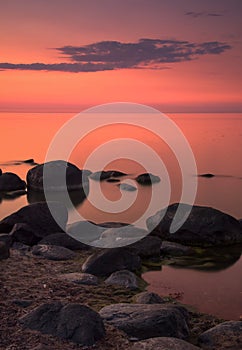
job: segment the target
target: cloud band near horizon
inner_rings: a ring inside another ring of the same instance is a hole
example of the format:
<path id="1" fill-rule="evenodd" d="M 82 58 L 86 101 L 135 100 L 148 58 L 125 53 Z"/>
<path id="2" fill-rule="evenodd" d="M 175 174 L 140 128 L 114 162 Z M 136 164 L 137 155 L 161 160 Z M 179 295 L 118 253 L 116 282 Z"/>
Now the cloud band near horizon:
<path id="1" fill-rule="evenodd" d="M 53 71 L 77 73 L 82 72 L 93 72 L 123 69 L 165 69 L 169 68 L 164 64 L 169 64 L 193 60 L 208 54 L 219 55 L 232 47 L 229 44 L 217 41 L 197 43 L 186 41 L 171 40 L 151 39 L 141 39 L 137 42 L 124 43 L 116 41 L 104 41 L 82 46 L 65 46 L 54 49 L 63 55 L 69 62 L 56 63 L 52 64 L 46 63 L 36 62 L 28 64 L 23 63 L 15 64 L 7 62 L 0 63 L 0 70 L 17 70 L 40 71 Z"/>

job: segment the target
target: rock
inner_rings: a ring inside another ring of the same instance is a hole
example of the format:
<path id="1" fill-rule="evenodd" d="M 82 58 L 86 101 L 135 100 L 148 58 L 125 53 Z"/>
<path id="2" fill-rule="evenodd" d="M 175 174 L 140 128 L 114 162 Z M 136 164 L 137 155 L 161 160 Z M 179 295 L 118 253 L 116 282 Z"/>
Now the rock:
<path id="1" fill-rule="evenodd" d="M 169 337 L 155 337 L 157 338 L 152 338 L 134 343 L 134 345 L 130 347 L 130 350 L 197 350 L 201 349 L 183 340 Z"/>
<path id="2" fill-rule="evenodd" d="M 200 174 L 197 176 L 202 177 L 211 178 L 215 176 L 215 175 L 210 173 L 206 173 L 204 174 Z"/>
<path id="3" fill-rule="evenodd" d="M 65 233 L 61 232 L 59 233 L 54 233 L 43 238 L 39 243 L 41 245 L 52 245 L 61 246 L 69 249 L 74 251 L 77 250 L 87 250 L 91 247 L 73 238 L 69 235 Z"/>
<path id="4" fill-rule="evenodd" d="M 129 192 L 136 191 L 137 189 L 137 187 L 135 187 L 129 184 L 125 183 L 121 183 L 119 186 L 120 190 L 129 191 Z"/>
<path id="5" fill-rule="evenodd" d="M 242 347 L 242 321 L 229 321 L 220 324 L 206 331 L 199 336 L 198 340 L 198 344 L 205 350 L 221 349 L 234 350 L 240 350 Z"/>
<path id="6" fill-rule="evenodd" d="M 76 256 L 76 254 L 72 251 L 64 247 L 58 246 L 38 245 L 37 245 L 33 247 L 32 252 L 33 255 L 40 256 L 49 260 L 61 261 L 66 260 L 74 259 Z"/>
<path id="7" fill-rule="evenodd" d="M 11 235 L 10 234 L 6 234 L 2 233 L 4 234 L 0 234 L 0 242 L 4 242 L 7 247 L 9 248 L 12 244 L 13 240 Z"/>
<path id="8" fill-rule="evenodd" d="M 126 175 L 128 175 L 122 172 L 113 170 L 108 170 L 110 171 L 99 171 L 91 174 L 89 177 L 90 178 L 93 180 L 100 181 L 106 180 L 113 177 L 115 178 L 117 177 L 121 177 Z"/>
<path id="9" fill-rule="evenodd" d="M 132 290 L 138 289 L 138 280 L 137 276 L 133 273 L 127 270 L 123 270 L 121 271 L 117 271 L 111 274 L 105 281 L 106 284 L 111 285 L 119 285 Z"/>
<path id="10" fill-rule="evenodd" d="M 147 235 L 148 233 L 146 230 L 130 225 L 126 226 L 119 227 L 106 229 L 101 235 L 99 244 L 98 245 L 98 241 L 96 246 L 111 247 L 121 247 L 127 245 L 129 245 L 141 239 Z"/>
<path id="11" fill-rule="evenodd" d="M 0 177 L 2 174 L 2 169 L 0 169 Z"/>
<path id="12" fill-rule="evenodd" d="M 7 173 L 3 173 L 0 177 L 0 191 L 4 192 L 21 190 L 25 190 L 26 186 L 26 184 L 19 176 L 15 174 L 10 172 L 5 172 Z"/>
<path id="13" fill-rule="evenodd" d="M 13 242 L 12 246 L 11 248 L 18 251 L 22 254 L 24 254 L 30 251 L 31 248 L 29 246 L 19 242 Z"/>
<path id="14" fill-rule="evenodd" d="M 159 183 L 161 181 L 159 176 L 156 176 L 150 173 L 145 173 L 143 174 L 142 174 L 136 177 L 135 179 L 139 184 L 144 185 L 150 185 L 154 183 Z"/>
<path id="15" fill-rule="evenodd" d="M 191 247 L 185 246 L 181 244 L 173 242 L 163 241 L 161 246 L 160 248 L 160 252 L 161 256 L 183 256 L 183 255 L 187 256 L 194 255 L 196 254 L 195 250 Z"/>
<path id="16" fill-rule="evenodd" d="M 9 249 L 6 244 L 2 241 L 0 241 L 0 260 L 3 260 L 9 258 L 10 254 Z"/>
<path id="17" fill-rule="evenodd" d="M 62 203 L 58 202 L 49 202 L 47 206 L 46 202 L 40 202 L 25 206 L 20 209 L 16 212 L 3 219 L 0 223 L 0 232 L 6 233 L 11 231 L 16 223 L 23 223 L 28 225 L 34 231 L 35 235 L 42 238 L 46 236 L 55 232 L 61 232 L 62 230 L 56 222 L 51 213 L 48 206 L 49 205 L 54 213 L 55 213 L 55 217 L 58 217 L 58 222 L 65 228 L 67 221 L 68 217 L 68 213 L 66 207 Z"/>
<path id="18" fill-rule="evenodd" d="M 95 276 L 90 274 L 84 273 L 67 273 L 69 274 L 64 274 L 60 275 L 60 278 L 65 280 L 71 282 L 78 284 L 91 285 L 97 285 L 98 283 L 98 278 Z"/>
<path id="19" fill-rule="evenodd" d="M 13 191 L 4 193 L 3 196 L 4 199 L 14 199 L 27 194 L 27 191 L 23 190 L 16 190 L 18 191 Z"/>
<path id="20" fill-rule="evenodd" d="M 46 183 L 45 186 L 45 190 L 52 191 L 61 191 L 65 190 L 67 185 L 68 192 L 69 191 L 82 189 L 85 186 L 87 191 L 89 182 L 88 177 L 91 173 L 90 171 L 86 170 L 81 170 L 74 165 L 68 162 L 61 160 L 56 161 L 52 161 L 36 166 L 28 171 L 27 176 L 27 184 L 28 188 L 34 191 L 38 191 L 43 192 L 43 179 L 44 175 Z M 66 185 L 62 183 L 62 175 L 66 170 Z"/>
<path id="21" fill-rule="evenodd" d="M 152 235 L 158 236 L 164 240 L 172 241 L 184 244 L 190 246 L 209 246 L 230 245 L 240 243 L 242 243 L 242 233 L 239 221 L 229 215 L 210 207 L 196 206 L 191 207 L 190 205 L 185 204 L 181 204 L 181 218 L 191 209 L 189 216 L 184 224 L 174 233 L 170 233 L 170 226 L 175 214 L 177 210 L 178 204 L 171 204 L 169 207 L 158 212 L 147 220 L 147 226 Z"/>
<path id="22" fill-rule="evenodd" d="M 135 271 L 141 267 L 141 262 L 140 258 L 136 255 L 123 248 L 116 248 L 114 249 L 107 249 L 99 251 L 89 256 L 82 266 L 82 272 L 89 273 L 98 276 L 108 276 L 116 271 L 125 270 Z"/>
<path id="23" fill-rule="evenodd" d="M 135 296 L 134 298 L 136 303 L 139 304 L 161 304 L 165 303 L 165 300 L 157 294 L 152 292 L 145 292 L 147 291 L 140 293 L 136 295 Z"/>
<path id="24" fill-rule="evenodd" d="M 23 223 L 18 223 L 14 225 L 12 230 L 10 233 L 11 236 L 14 242 L 19 242 L 26 245 L 31 246 L 35 245 L 42 239 L 36 235 L 34 230 L 27 224 Z"/>
<path id="25" fill-rule="evenodd" d="M 88 243 L 96 240 L 100 238 L 102 232 L 106 230 L 106 228 L 101 226 L 103 224 L 97 225 L 93 222 L 85 221 L 80 221 L 67 225 L 67 233 L 71 235 L 74 238 L 82 242 Z"/>
<path id="26" fill-rule="evenodd" d="M 97 341 L 105 336 L 105 330 L 103 322 L 99 314 L 88 307 L 80 304 L 70 304 L 64 305 L 59 302 L 54 302 L 47 304 L 43 304 L 24 316 L 19 320 L 22 325 L 23 326 L 30 329 L 39 331 L 45 334 L 50 334 L 63 340 L 67 340 L 85 346 L 91 346 Z"/>
<path id="27" fill-rule="evenodd" d="M 35 163 L 34 159 L 30 158 L 32 159 L 27 159 L 22 161 L 22 162 L 27 164 L 31 164 Z"/>
<path id="28" fill-rule="evenodd" d="M 109 178 L 105 181 L 112 183 L 119 183 L 120 181 L 120 180 L 112 178 Z"/>
<path id="29" fill-rule="evenodd" d="M 107 306 L 101 309 L 99 313 L 105 322 L 125 332 L 128 336 L 136 338 L 140 340 L 155 337 L 173 337 L 185 339 L 189 336 L 189 331 L 187 323 L 188 313 L 183 307 L 165 304 L 167 305 L 155 304 L 151 305 L 139 304 L 126 304 L 115 304 Z"/>
<path id="30" fill-rule="evenodd" d="M 142 258 L 144 258 L 156 257 L 160 256 L 160 249 L 162 242 L 162 241 L 159 237 L 151 236 L 146 236 L 140 240 L 126 247 L 128 249 Z"/>

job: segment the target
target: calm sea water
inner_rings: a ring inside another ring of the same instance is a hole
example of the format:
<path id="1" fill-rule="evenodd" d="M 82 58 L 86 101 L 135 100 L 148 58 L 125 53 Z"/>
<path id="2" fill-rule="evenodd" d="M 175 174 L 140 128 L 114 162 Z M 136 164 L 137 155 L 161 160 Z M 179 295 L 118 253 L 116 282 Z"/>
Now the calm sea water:
<path id="1" fill-rule="evenodd" d="M 133 179 L 140 173 L 148 171 L 160 176 L 162 181 L 151 187 L 138 186 L 138 191 L 133 193 L 121 191 L 117 185 L 105 182 L 101 184 L 101 190 L 107 200 L 114 204 L 120 201 L 120 210 L 125 202 L 134 203 L 120 212 L 111 212 L 105 207 L 103 198 L 98 198 L 98 183 L 91 180 L 89 198 L 77 206 L 78 211 L 84 219 L 100 222 L 110 221 L 135 222 L 145 213 L 149 216 L 164 206 L 165 193 L 164 174 L 160 172 L 160 163 L 152 160 L 145 149 L 137 150 L 137 159 L 128 160 L 127 156 L 131 148 L 130 143 L 110 143 L 110 140 L 125 138 L 134 139 L 147 145 L 156 152 L 165 165 L 170 179 L 171 186 L 170 203 L 180 200 L 182 186 L 182 179 L 178 161 L 167 145 L 153 134 L 141 128 L 124 125 L 118 125 L 98 129 L 88 135 L 76 146 L 70 157 L 70 161 L 83 168 L 89 155 L 98 154 L 88 162 L 88 170 L 95 171 L 100 170 L 104 164 L 106 169 L 114 169 L 130 174 L 122 181 L 134 184 Z M 237 218 L 242 218 L 242 114 L 168 114 L 181 130 L 188 141 L 194 154 L 198 173 L 212 173 L 217 176 L 211 178 L 198 178 L 198 187 L 195 204 L 210 206 L 221 210 Z M 218 252 L 213 260 L 213 268 L 209 267 L 208 259 L 203 262 L 193 262 L 191 266 L 179 265 L 179 261 L 173 266 L 169 265 L 163 266 L 162 271 L 151 271 L 144 274 L 144 278 L 150 283 L 149 289 L 162 294 L 171 294 L 175 291 L 181 292 L 183 302 L 193 304 L 202 311 L 209 312 L 228 319 L 238 319 L 242 312 L 242 281 L 238 277 L 242 270 L 242 264 L 239 247 L 231 250 Z M 71 118 L 74 114 L 0 113 L 0 140 L 1 144 L 0 167 L 3 171 L 12 171 L 24 178 L 31 166 L 17 162 L 25 159 L 34 158 L 37 163 L 44 162 L 47 150 L 54 136 L 64 123 Z M 25 196 L 12 200 L 0 199 L 0 219 L 34 200 Z M 69 222 L 76 221 L 74 213 L 70 210 L 69 217 Z M 105 142 L 109 144 L 103 151 L 96 151 Z M 155 198 L 153 205 L 148 209 L 152 194 Z M 142 227 L 145 223 L 146 215 L 138 224 Z M 190 177 L 191 181 L 196 174 L 185 174 Z"/>

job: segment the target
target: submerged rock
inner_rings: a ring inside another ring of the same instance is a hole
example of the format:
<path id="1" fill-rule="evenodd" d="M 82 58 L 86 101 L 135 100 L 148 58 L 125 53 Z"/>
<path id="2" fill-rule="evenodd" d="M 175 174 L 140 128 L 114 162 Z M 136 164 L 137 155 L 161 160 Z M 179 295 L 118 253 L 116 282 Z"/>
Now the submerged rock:
<path id="1" fill-rule="evenodd" d="M 20 209 L 16 212 L 6 217 L 0 221 L 0 232 L 6 233 L 11 231 L 14 225 L 18 223 L 23 223 L 28 225 L 37 237 L 44 237 L 55 232 L 60 232 L 63 230 L 57 223 L 50 212 L 49 207 L 50 206 L 52 211 L 55 213 L 55 217 L 57 217 L 59 222 L 61 226 L 65 228 L 67 221 L 68 217 L 68 213 L 66 207 L 62 203 L 58 202 L 49 202 L 48 205 L 44 202 L 40 202 L 25 206 Z"/>
<path id="2" fill-rule="evenodd" d="M 210 207 L 198 206 L 191 206 L 187 204 L 180 204 L 180 216 L 179 220 L 181 220 L 184 215 L 191 210 L 189 215 L 184 224 L 173 233 L 170 233 L 170 227 L 178 208 L 178 204 L 172 204 L 167 208 L 157 212 L 154 216 L 150 217 L 147 221 L 147 226 L 152 235 L 158 236 L 164 240 L 177 242 L 189 246 L 215 246 L 230 245 L 240 243 L 242 243 L 242 230 L 239 221 L 233 217 L 220 211 Z"/>
<path id="3" fill-rule="evenodd" d="M 98 276 L 108 276 L 116 271 L 125 270 L 135 271 L 141 267 L 141 262 L 140 258 L 136 255 L 123 248 L 115 248 L 109 249 L 102 250 L 93 254 L 86 260 L 82 266 L 82 272 L 89 273 Z"/>
<path id="4" fill-rule="evenodd" d="M 88 191 L 89 182 L 88 177 L 91 173 L 90 171 L 86 170 L 81 170 L 74 165 L 68 162 L 61 160 L 52 161 L 36 166 L 28 171 L 27 176 L 27 185 L 30 190 L 43 192 L 44 190 L 43 185 L 43 179 L 45 175 L 45 190 L 52 191 L 62 191 L 66 189 L 69 191 L 77 190 L 81 189 L 85 186 L 85 191 Z M 62 174 L 66 175 L 66 184 L 63 184 L 62 179 Z"/>
<path id="5" fill-rule="evenodd" d="M 220 324 L 206 331 L 199 336 L 198 341 L 199 345 L 205 350 L 223 349 L 232 350 L 240 350 L 242 347 L 242 321 L 229 321 Z"/>
<path id="6" fill-rule="evenodd" d="M 115 304 L 107 306 L 101 309 L 99 313 L 105 322 L 125 332 L 128 336 L 137 338 L 141 340 L 154 337 L 174 337 L 184 339 L 188 338 L 189 334 L 189 331 L 187 323 L 188 317 L 188 313 L 185 308 L 168 304 L 164 305 L 160 304 L 147 305 L 143 304 L 126 304 Z"/>
<path id="7" fill-rule="evenodd" d="M 155 183 L 159 183 L 161 181 L 159 176 L 156 176 L 150 173 L 143 173 L 145 174 L 141 174 L 134 179 L 140 184 L 143 185 L 150 185 Z"/>
<path id="8" fill-rule="evenodd" d="M 26 184 L 19 176 L 15 174 L 10 172 L 5 172 L 7 173 L 2 173 L 2 175 L 0 177 L 0 191 L 5 192 L 21 190 L 25 190 L 26 186 Z"/>
<path id="9" fill-rule="evenodd" d="M 20 322 L 24 327 L 39 331 L 39 332 L 52 335 L 61 339 L 70 341 L 85 346 L 91 346 L 97 341 L 105 336 L 105 330 L 103 322 L 99 314 L 87 306 L 79 304 L 68 304 L 64 306 L 61 302 L 53 302 L 48 304 L 43 304 L 32 311 L 28 314 L 19 319 Z"/>

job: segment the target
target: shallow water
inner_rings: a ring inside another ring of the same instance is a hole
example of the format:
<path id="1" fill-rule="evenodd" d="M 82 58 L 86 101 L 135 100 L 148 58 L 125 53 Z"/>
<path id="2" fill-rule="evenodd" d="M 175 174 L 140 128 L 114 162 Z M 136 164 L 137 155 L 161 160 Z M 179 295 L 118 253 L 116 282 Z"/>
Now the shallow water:
<path id="1" fill-rule="evenodd" d="M 199 174 L 212 173 L 217 176 L 210 178 L 198 177 L 198 187 L 195 204 L 211 206 L 230 214 L 237 218 L 242 218 L 242 114 L 211 114 L 199 114 L 195 115 L 173 114 L 170 116 L 181 129 L 190 144 L 194 154 Z M 130 174 L 121 179 L 121 183 L 128 183 L 137 187 L 137 191 L 132 192 L 120 191 L 118 184 L 114 183 L 102 182 L 100 187 L 104 197 L 98 196 L 99 183 L 91 180 L 88 200 L 80 201 L 76 206 L 78 214 L 84 219 L 100 222 L 113 221 L 136 223 L 139 227 L 144 227 L 146 218 L 165 206 L 165 195 L 167 188 L 164 178 L 164 173 L 160 173 L 160 165 L 150 161 L 144 163 L 149 164 L 147 168 L 133 160 L 127 160 L 124 156 L 129 150 L 131 144 L 121 146 L 113 144 L 106 148 L 100 156 L 89 162 L 89 169 L 94 172 L 102 169 L 102 156 L 108 159 L 108 155 L 114 155 L 117 159 L 105 163 L 105 170 L 114 169 Z M 242 282 L 240 278 L 242 267 L 239 250 L 235 247 L 230 253 L 231 259 L 227 260 L 226 253 L 221 251 L 220 255 L 224 261 L 224 265 L 219 262 L 220 270 L 211 270 L 211 265 L 203 263 L 203 270 L 189 266 L 177 268 L 180 264 L 163 266 L 162 271 L 151 271 L 145 274 L 144 278 L 150 283 L 149 289 L 164 295 L 176 291 L 182 291 L 182 301 L 196 306 L 199 310 L 212 313 L 225 318 L 238 319 L 242 311 Z M 48 147 L 55 134 L 64 123 L 71 118 L 72 114 L 26 114 L 0 113 L 0 137 L 1 145 L 0 168 L 4 171 L 12 171 L 25 178 L 27 171 L 33 166 L 23 163 L 17 164 L 16 160 L 33 158 L 38 163 L 44 162 Z M 180 200 L 182 185 L 182 178 L 177 159 L 168 147 L 154 135 L 136 127 L 120 126 L 97 130 L 80 142 L 71 154 L 70 160 L 82 168 L 90 154 L 101 144 L 113 138 L 134 138 L 148 145 L 155 150 L 164 163 L 170 178 L 171 188 L 171 194 L 169 204 Z M 39 199 L 34 196 L 30 195 L 11 200 L 0 197 L 0 219 L 29 203 Z M 161 182 L 152 186 L 141 186 L 134 180 L 137 175 L 145 171 L 149 171 L 161 177 Z M 75 210 L 69 210 L 69 222 L 77 221 Z M 143 149 L 138 158 L 149 158 Z M 185 174 L 192 181 L 195 174 Z M 152 206 L 148 209 L 152 194 L 153 202 Z M 131 203 L 125 208 L 127 202 Z M 110 214 L 110 204 L 112 209 Z"/>

